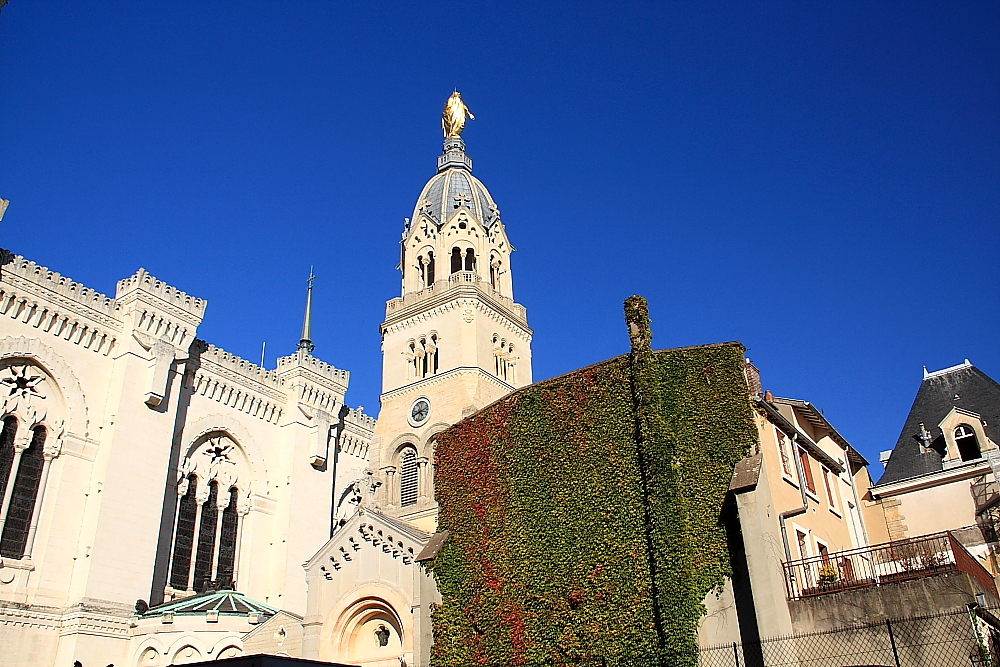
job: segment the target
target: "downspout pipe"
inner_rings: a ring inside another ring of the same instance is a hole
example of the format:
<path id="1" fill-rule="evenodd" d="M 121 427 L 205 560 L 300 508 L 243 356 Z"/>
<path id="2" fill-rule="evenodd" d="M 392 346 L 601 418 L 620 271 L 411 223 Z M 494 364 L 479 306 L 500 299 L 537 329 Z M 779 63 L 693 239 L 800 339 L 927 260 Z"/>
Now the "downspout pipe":
<path id="1" fill-rule="evenodd" d="M 787 533 L 786 520 L 806 513 L 809 508 L 809 503 L 805 488 L 805 475 L 802 466 L 801 458 L 798 453 L 797 434 L 793 434 L 790 436 L 792 447 L 792 454 L 796 464 L 796 468 L 798 475 L 798 484 L 802 498 L 802 507 L 784 512 L 779 514 L 779 521 L 786 561 L 787 564 L 792 561 L 790 546 Z"/>

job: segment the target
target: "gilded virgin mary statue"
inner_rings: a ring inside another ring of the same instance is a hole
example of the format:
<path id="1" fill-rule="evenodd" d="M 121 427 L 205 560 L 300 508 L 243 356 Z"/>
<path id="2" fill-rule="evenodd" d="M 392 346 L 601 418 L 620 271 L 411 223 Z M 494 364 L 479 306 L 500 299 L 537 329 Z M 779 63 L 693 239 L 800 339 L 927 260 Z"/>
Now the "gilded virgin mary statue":
<path id="1" fill-rule="evenodd" d="M 466 121 L 466 115 L 471 119 L 476 119 L 462 99 L 459 92 L 455 91 L 446 103 L 444 109 L 442 117 L 442 127 L 445 138 L 455 138 L 459 137 L 464 129 Z"/>

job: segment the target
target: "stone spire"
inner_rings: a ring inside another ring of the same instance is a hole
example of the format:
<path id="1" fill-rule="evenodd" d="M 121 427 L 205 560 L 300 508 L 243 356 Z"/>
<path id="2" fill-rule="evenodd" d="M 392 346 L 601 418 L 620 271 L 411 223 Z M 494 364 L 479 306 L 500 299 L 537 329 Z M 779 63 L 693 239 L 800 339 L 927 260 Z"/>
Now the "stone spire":
<path id="1" fill-rule="evenodd" d="M 311 340 L 312 320 L 312 298 L 313 284 L 315 277 L 311 267 L 308 282 L 307 295 L 307 299 L 301 339 L 298 345 L 298 348 L 310 354 L 314 351 L 315 347 Z"/>

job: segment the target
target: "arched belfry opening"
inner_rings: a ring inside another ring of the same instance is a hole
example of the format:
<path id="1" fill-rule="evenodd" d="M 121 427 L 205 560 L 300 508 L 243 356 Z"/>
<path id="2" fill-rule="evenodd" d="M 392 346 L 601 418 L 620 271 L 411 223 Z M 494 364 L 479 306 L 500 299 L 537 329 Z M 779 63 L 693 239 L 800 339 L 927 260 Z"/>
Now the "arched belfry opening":
<path id="1" fill-rule="evenodd" d="M 453 274 L 462 271 L 462 250 L 458 247 L 453 247 L 451 254 L 451 273 Z"/>

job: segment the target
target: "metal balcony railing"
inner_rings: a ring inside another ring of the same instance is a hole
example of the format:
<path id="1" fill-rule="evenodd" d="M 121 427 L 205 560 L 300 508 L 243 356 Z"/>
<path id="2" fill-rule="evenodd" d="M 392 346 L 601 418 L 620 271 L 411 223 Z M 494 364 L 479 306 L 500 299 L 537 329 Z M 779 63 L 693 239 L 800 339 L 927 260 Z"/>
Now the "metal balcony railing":
<path id="1" fill-rule="evenodd" d="M 788 599 L 792 600 L 835 592 L 927 577 L 950 572 L 966 572 L 987 590 L 996 595 L 997 591 L 993 577 L 961 544 L 949 531 L 925 536 L 797 560 L 783 564 Z"/>

